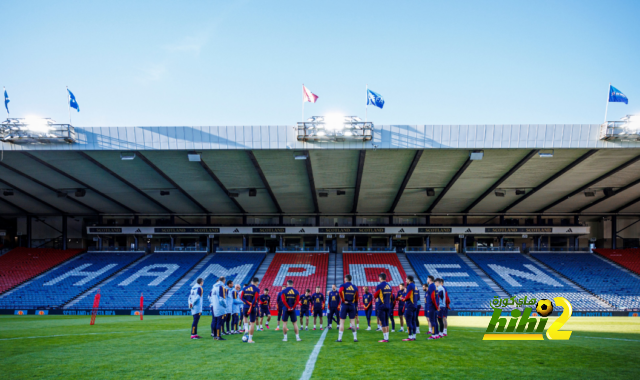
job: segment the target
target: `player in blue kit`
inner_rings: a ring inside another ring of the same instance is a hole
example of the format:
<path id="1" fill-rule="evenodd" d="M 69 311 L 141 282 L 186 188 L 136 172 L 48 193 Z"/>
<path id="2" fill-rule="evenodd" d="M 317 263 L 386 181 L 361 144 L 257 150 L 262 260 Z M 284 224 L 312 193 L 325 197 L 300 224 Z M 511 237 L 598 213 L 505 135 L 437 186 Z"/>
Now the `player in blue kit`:
<path id="1" fill-rule="evenodd" d="M 357 313 L 358 288 L 351 283 L 352 276 L 348 274 L 345 277 L 345 283 L 340 286 L 339 293 L 341 302 L 340 309 L 340 319 L 339 336 L 337 342 L 342 342 L 342 338 L 344 331 L 344 327 L 347 316 L 349 317 L 352 325 Z M 354 342 L 358 342 L 357 337 L 357 330 L 354 325 L 353 332 Z"/>
<path id="2" fill-rule="evenodd" d="M 327 299 L 328 317 L 328 329 L 332 329 L 332 324 L 335 317 L 335 322 L 339 327 L 339 314 L 340 296 L 338 291 L 336 285 L 332 285 L 332 291 L 328 295 Z"/>
<path id="3" fill-rule="evenodd" d="M 447 337 L 447 332 L 448 322 L 447 324 L 448 311 L 450 308 L 450 301 L 447 290 L 444 286 L 444 279 L 438 278 L 435 281 L 438 293 L 440 303 L 439 304 L 440 309 L 438 313 L 438 321 L 440 329 L 440 337 Z"/>
<path id="4" fill-rule="evenodd" d="M 315 293 L 311 296 L 313 308 L 313 314 L 314 322 L 313 330 L 316 330 L 316 325 L 317 317 L 321 318 L 320 319 L 320 330 L 323 330 L 323 315 L 325 299 L 324 295 L 320 292 L 322 288 L 316 287 Z"/>
<path id="5" fill-rule="evenodd" d="M 396 299 L 398 303 L 398 313 L 400 324 L 400 332 L 404 332 L 404 315 L 405 303 L 403 299 L 403 298 L 405 294 L 405 285 L 403 284 L 399 284 L 399 290 L 398 290 Z"/>
<path id="6" fill-rule="evenodd" d="M 282 285 L 282 289 L 277 295 L 277 300 L 276 298 L 277 306 L 277 310 L 278 314 L 277 318 L 278 322 L 277 326 L 275 330 L 278 331 L 280 330 L 280 324 L 284 307 L 284 305 L 282 302 L 281 295 L 282 297 L 282 292 L 286 287 L 286 285 Z"/>
<path id="7" fill-rule="evenodd" d="M 422 301 L 420 291 L 421 290 L 417 287 L 416 286 L 414 293 L 415 306 L 414 317 L 414 322 L 416 333 L 416 334 L 420 334 L 419 312 L 422 308 Z"/>
<path id="8" fill-rule="evenodd" d="M 269 329 L 269 323 L 271 316 L 269 307 L 271 299 L 269 295 L 269 289 L 265 288 L 262 295 L 261 295 L 259 300 L 260 306 L 260 314 L 259 331 L 263 331 L 263 326 L 264 318 L 266 315 L 267 319 L 266 324 L 266 328 Z"/>
<path id="9" fill-rule="evenodd" d="M 391 286 L 386 281 L 386 273 L 379 273 L 379 279 L 380 283 L 376 288 L 374 295 L 376 306 L 376 312 L 379 322 L 382 326 L 383 338 L 379 343 L 387 343 L 389 340 L 389 320 L 390 316 L 389 314 L 391 302 L 391 298 L 393 294 Z"/>
<path id="10" fill-rule="evenodd" d="M 287 322 L 290 318 L 293 324 L 295 335 L 296 333 L 296 340 L 301 342 L 297 321 L 296 310 L 295 310 L 297 306 L 300 302 L 300 295 L 298 291 L 293 288 L 293 283 L 292 279 L 287 281 L 287 286 L 281 293 L 281 298 L 283 305 L 282 321 L 284 322 L 283 329 L 284 336 L 283 341 L 286 342 L 287 340 L 287 334 L 288 330 L 287 326 Z"/>
<path id="11" fill-rule="evenodd" d="M 255 325 L 259 300 L 260 291 L 258 287 L 259 281 L 258 277 L 254 277 L 251 284 L 243 289 L 240 295 L 240 298 L 243 302 L 243 315 L 250 323 L 245 322 L 245 334 L 248 334 L 248 343 L 255 343 L 252 339 L 255 329 Z"/>
<path id="12" fill-rule="evenodd" d="M 363 297 L 363 302 L 365 314 L 368 326 L 367 331 L 370 331 L 371 329 L 370 325 L 371 317 L 373 309 L 373 296 L 369 291 L 367 286 L 363 287 L 364 292 Z"/>
<path id="13" fill-rule="evenodd" d="M 202 314 L 203 304 L 203 288 L 202 290 L 203 278 L 198 278 L 195 285 L 191 289 L 190 294 L 188 299 L 189 307 L 193 317 L 193 320 L 191 334 L 191 339 L 200 339 L 197 333 L 197 329 L 199 320 Z"/>
<path id="14" fill-rule="evenodd" d="M 434 277 L 430 275 L 427 279 L 428 288 L 427 293 L 425 296 L 426 300 L 426 305 L 425 310 L 428 315 L 429 322 L 432 328 L 432 335 L 427 339 L 439 339 L 439 332 L 437 318 L 437 313 L 439 310 L 439 299 Z"/>
<path id="15" fill-rule="evenodd" d="M 301 329 L 308 330 L 311 302 L 312 303 L 311 293 L 310 289 L 306 289 L 305 293 L 300 299 L 300 314 L 301 324 L 300 323 Z M 304 317 L 306 317 L 306 328 L 305 326 Z"/>
<path id="16" fill-rule="evenodd" d="M 415 308 L 415 289 L 414 278 L 410 274 L 407 278 L 407 286 L 404 293 L 402 300 L 405 303 L 404 308 L 404 316 L 407 324 L 408 332 L 408 338 L 403 339 L 403 341 L 415 341 L 416 327 L 414 322 Z"/>
<path id="17" fill-rule="evenodd" d="M 222 341 L 227 340 L 221 337 L 223 318 L 226 313 L 227 304 L 226 303 L 227 293 L 226 295 L 225 277 L 220 277 L 218 281 L 213 286 L 209 297 L 210 301 L 212 317 L 212 322 L 211 326 L 212 336 L 214 340 Z"/>

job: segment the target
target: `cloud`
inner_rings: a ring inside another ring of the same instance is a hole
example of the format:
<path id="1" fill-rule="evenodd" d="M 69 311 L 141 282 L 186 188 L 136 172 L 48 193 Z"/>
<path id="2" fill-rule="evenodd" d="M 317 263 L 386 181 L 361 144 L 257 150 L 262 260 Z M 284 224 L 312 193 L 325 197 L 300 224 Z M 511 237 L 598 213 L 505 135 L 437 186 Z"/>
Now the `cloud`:
<path id="1" fill-rule="evenodd" d="M 141 73 L 136 79 L 140 82 L 147 83 L 152 82 L 156 82 L 160 80 L 164 77 L 167 72 L 166 64 L 162 63 L 157 64 L 152 64 L 145 68 L 140 69 Z"/>
<path id="2" fill-rule="evenodd" d="M 162 46 L 165 51 L 172 53 L 190 53 L 196 56 L 200 54 L 201 49 L 206 45 L 209 39 L 209 33 L 201 33 L 195 36 L 189 36 L 184 38 L 179 42 Z"/>

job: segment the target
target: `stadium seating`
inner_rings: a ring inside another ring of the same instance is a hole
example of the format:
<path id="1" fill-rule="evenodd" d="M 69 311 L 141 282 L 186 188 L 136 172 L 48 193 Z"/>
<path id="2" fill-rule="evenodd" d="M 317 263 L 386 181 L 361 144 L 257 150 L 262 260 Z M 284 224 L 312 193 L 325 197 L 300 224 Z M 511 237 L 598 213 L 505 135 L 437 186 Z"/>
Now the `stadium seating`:
<path id="1" fill-rule="evenodd" d="M 640 249 L 596 249 L 595 252 L 636 273 L 640 274 Z"/>
<path id="2" fill-rule="evenodd" d="M 359 287 L 360 298 L 359 309 L 363 309 L 362 300 L 363 286 L 368 286 L 372 292 L 379 282 L 378 277 L 380 273 L 387 273 L 387 280 L 392 286 L 395 295 L 399 289 L 398 285 L 405 282 L 406 278 L 406 274 L 396 254 L 394 253 L 343 253 L 343 269 L 344 275 L 351 274 L 353 278 L 352 283 Z M 422 289 L 420 291 L 422 295 Z"/>
<path id="3" fill-rule="evenodd" d="M 564 297 L 570 301 L 575 310 L 606 310 L 607 308 L 594 297 L 578 291 L 547 270 L 530 260 L 522 254 L 515 253 L 510 254 L 477 253 L 479 254 L 468 254 L 468 257 L 478 265 L 494 280 L 511 295 L 520 298 L 526 297 L 540 299 L 551 299 L 557 297 Z"/>
<path id="4" fill-rule="evenodd" d="M 16 248 L 1 256 L 0 257 L 0 294 L 58 265 L 82 252 L 82 250 L 62 250 L 43 248 Z"/>
<path id="5" fill-rule="evenodd" d="M 85 254 L 76 259 L 64 264 L 58 268 L 43 275 L 24 286 L 0 298 L 0 308 L 47 308 L 58 307 L 62 305 L 141 257 L 143 253 L 129 252 L 95 252 Z"/>
<path id="6" fill-rule="evenodd" d="M 427 253 L 423 254 L 406 254 L 408 259 L 422 283 L 426 283 L 429 275 L 445 279 L 445 286 L 448 291 L 451 302 L 451 308 L 457 310 L 491 310 L 490 301 L 497 295 L 457 254 L 447 253 Z"/>
<path id="7" fill-rule="evenodd" d="M 594 254 L 585 253 L 583 254 L 534 254 L 533 256 L 591 292 L 604 299 L 619 309 L 631 309 L 640 308 L 640 279 L 628 273 L 623 272 L 610 263 Z"/>
<path id="8" fill-rule="evenodd" d="M 109 282 L 101 287 L 101 294 L 100 309 L 138 309 L 140 305 L 140 294 L 144 294 L 144 308 L 146 308 L 157 299 L 179 279 L 201 260 L 205 257 L 205 253 L 182 252 L 178 253 L 154 253 L 147 256 L 134 265 L 119 274 Z M 72 306 L 77 309 L 90 309 L 93 304 L 93 292 Z"/>
<path id="9" fill-rule="evenodd" d="M 259 285 L 260 289 L 269 288 L 271 296 L 271 309 L 276 309 L 276 299 L 275 295 L 281 290 L 281 286 L 289 279 L 294 280 L 294 287 L 302 294 L 309 288 L 313 294 L 316 287 L 320 287 L 322 292 L 325 293 L 326 287 L 328 268 L 329 254 L 325 253 L 316 253 L 312 254 L 308 253 L 301 254 L 283 253 L 276 253 L 274 257 Z"/>
<path id="10" fill-rule="evenodd" d="M 206 297 L 219 277 L 224 275 L 227 280 L 238 281 L 241 286 L 249 281 L 264 259 L 266 255 L 257 253 L 217 253 L 210 258 L 198 272 L 187 280 L 159 309 L 182 310 L 188 310 L 187 300 L 190 290 L 197 279 L 201 277 L 204 279 L 203 287 L 205 296 L 205 309 L 209 304 Z"/>

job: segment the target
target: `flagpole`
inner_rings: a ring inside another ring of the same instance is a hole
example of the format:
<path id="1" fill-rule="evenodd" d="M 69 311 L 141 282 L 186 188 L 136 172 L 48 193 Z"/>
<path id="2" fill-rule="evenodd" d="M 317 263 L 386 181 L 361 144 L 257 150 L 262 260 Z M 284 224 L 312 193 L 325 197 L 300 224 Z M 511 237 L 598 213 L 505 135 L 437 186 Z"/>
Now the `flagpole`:
<path id="1" fill-rule="evenodd" d="M 607 100 L 605 112 L 604 122 L 605 124 L 607 123 L 607 119 L 608 107 L 611 90 L 611 83 L 609 83 L 608 93 L 607 96 Z"/>
<path id="2" fill-rule="evenodd" d="M 304 99 L 304 85 L 303 83 L 302 93 L 303 97 L 302 95 L 302 115 L 301 115 L 302 117 L 301 122 L 304 122 L 304 102 L 305 104 Z"/>
<path id="3" fill-rule="evenodd" d="M 5 101 L 5 106 L 7 113 L 7 121 L 9 118 L 9 113 L 8 108 L 6 102 L 6 98 Z M 3 97 L 6 92 L 6 89 L 3 85 Z"/>
<path id="4" fill-rule="evenodd" d="M 68 92 L 67 94 L 68 98 L 68 111 L 69 121 L 69 125 L 71 125 L 71 121 L 70 104 L 70 97 L 68 89 L 68 86 L 66 86 L 66 88 Z"/>
<path id="5" fill-rule="evenodd" d="M 367 122 L 368 114 L 368 83 L 366 86 L 366 98 L 365 115 L 365 123 Z"/>

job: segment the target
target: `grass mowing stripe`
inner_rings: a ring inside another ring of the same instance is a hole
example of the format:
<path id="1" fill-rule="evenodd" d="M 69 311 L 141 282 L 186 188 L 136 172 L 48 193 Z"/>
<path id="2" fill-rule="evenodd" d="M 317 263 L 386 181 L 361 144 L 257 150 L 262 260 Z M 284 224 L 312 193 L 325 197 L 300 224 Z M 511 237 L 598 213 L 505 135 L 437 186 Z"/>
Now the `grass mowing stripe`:
<path id="1" fill-rule="evenodd" d="M 10 338 L 4 338 L 0 339 L 0 341 L 16 340 L 27 339 L 52 338 L 58 337 L 79 336 L 95 335 L 112 334 L 135 333 L 149 333 L 162 332 L 189 331 L 186 329 L 179 329 L 175 330 L 165 330 L 143 331 L 133 331 L 111 332 L 92 333 L 76 334 L 65 334 L 45 336 L 18 337 Z"/>
<path id="2" fill-rule="evenodd" d="M 314 369 L 316 361 L 328 332 L 328 328 L 324 330 L 324 331 L 320 338 L 316 344 L 308 360 L 304 371 L 300 379 L 302 380 L 306 380 L 310 379 Z"/>

